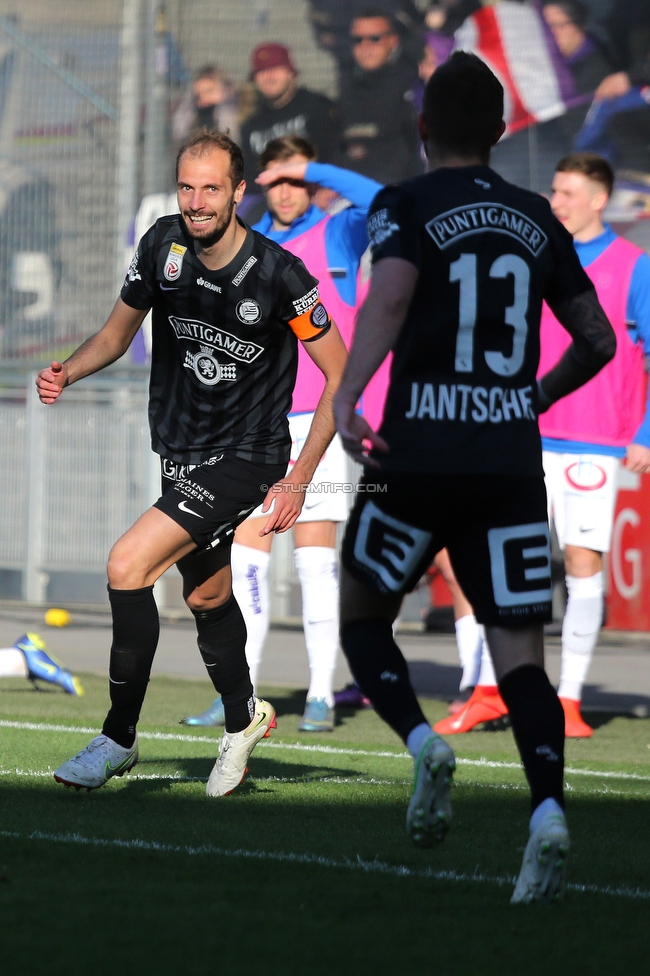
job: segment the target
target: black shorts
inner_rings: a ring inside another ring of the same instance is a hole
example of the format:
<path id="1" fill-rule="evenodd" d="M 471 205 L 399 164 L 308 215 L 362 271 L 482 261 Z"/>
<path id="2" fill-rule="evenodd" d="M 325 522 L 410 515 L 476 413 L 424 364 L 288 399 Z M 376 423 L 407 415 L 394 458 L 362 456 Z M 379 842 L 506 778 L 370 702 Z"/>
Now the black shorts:
<path id="1" fill-rule="evenodd" d="M 256 463 L 240 459 L 231 452 L 225 452 L 197 466 L 184 465 L 162 458 L 162 495 L 153 505 L 185 529 L 200 549 L 211 549 L 219 545 L 230 545 L 236 528 L 264 499 L 270 486 L 286 475 L 286 465 Z"/>
<path id="2" fill-rule="evenodd" d="M 472 605 L 479 623 L 513 627 L 551 619 L 551 564 L 545 488 L 543 478 L 490 475 L 423 475 L 404 473 L 387 473 L 376 478 L 369 474 L 362 480 L 366 490 L 358 495 L 347 525 L 342 552 L 343 565 L 353 577 L 378 592 L 397 594 L 411 592 L 440 549 L 447 547 L 458 582 Z"/>

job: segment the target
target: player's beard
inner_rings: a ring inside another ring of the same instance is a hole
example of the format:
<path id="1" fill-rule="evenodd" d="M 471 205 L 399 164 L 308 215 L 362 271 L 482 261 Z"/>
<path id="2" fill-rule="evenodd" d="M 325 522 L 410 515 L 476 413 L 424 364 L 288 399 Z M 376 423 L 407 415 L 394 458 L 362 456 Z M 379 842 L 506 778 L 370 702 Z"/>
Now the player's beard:
<path id="1" fill-rule="evenodd" d="M 188 219 L 186 214 L 184 215 L 186 226 L 191 237 L 200 243 L 202 249 L 207 250 L 222 239 L 231 222 L 235 206 L 234 194 L 220 213 L 215 213 L 217 223 L 215 229 L 206 235 L 192 227 Z"/>

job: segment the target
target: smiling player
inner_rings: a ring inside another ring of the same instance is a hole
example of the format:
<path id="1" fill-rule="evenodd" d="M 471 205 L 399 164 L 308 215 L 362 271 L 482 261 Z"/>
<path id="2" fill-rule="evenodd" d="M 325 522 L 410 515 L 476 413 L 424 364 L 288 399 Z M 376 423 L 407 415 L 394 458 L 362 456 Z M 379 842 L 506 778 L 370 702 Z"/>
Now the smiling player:
<path id="1" fill-rule="evenodd" d="M 180 215 L 163 217 L 143 236 L 116 304 L 105 325 L 63 364 L 55 362 L 38 374 L 37 385 L 42 402 L 52 404 L 67 386 L 122 357 L 150 308 L 154 312 L 149 412 L 153 449 L 162 456 L 162 496 L 113 547 L 108 563 L 109 595 L 113 617 L 113 640 L 110 659 L 110 708 L 100 736 L 53 774 L 63 785 L 94 789 L 129 770 L 138 760 L 137 724 L 158 639 L 159 623 L 152 585 L 175 562 L 182 576 L 184 598 L 195 616 L 200 652 L 225 708 L 225 728 L 218 759 L 207 783 L 208 796 L 227 795 L 243 780 L 250 752 L 273 724 L 274 707 L 255 698 L 245 655 L 246 627 L 231 588 L 230 551 L 235 527 L 263 501 L 276 503 L 262 530 L 266 533 L 285 531 L 294 524 L 304 501 L 304 490 L 333 434 L 331 401 L 346 359 L 345 346 L 319 298 L 317 283 L 302 262 L 242 224 L 235 213 L 244 191 L 242 150 L 222 133 L 203 133 L 181 148 L 176 169 Z M 290 445 L 287 419 L 297 367 L 299 338 L 327 380 L 308 437 L 291 473 L 285 479 Z"/>
<path id="2" fill-rule="evenodd" d="M 319 282 L 320 296 L 337 323 L 346 346 L 351 343 L 356 312 L 367 289 L 361 279 L 360 261 L 368 246 L 366 223 L 368 208 L 381 185 L 370 179 L 332 165 L 315 162 L 316 148 L 304 138 L 292 135 L 272 140 L 261 155 L 258 181 L 266 195 L 268 211 L 253 228 L 301 259 Z M 350 496 L 342 488 L 349 478 L 347 461 L 339 437 L 335 437 L 316 469 L 310 491 L 294 529 L 294 560 L 301 588 L 303 625 L 310 669 L 310 682 L 299 730 L 312 733 L 332 731 L 335 722 L 333 679 L 339 644 L 336 526 L 347 518 Z M 269 567 L 272 536 L 259 536 L 261 512 L 258 508 L 236 531 L 232 552 L 233 589 L 245 619 L 247 631 L 246 653 L 254 686 L 270 621 Z M 299 349 L 298 370 L 289 420 L 293 463 L 310 428 L 323 387 L 323 377 L 307 354 Z M 371 424 L 380 422 L 388 376 L 388 361 L 363 396 L 362 409 Z M 313 202 L 319 187 L 348 199 L 351 204 L 333 214 L 325 213 Z M 223 723 L 223 705 L 217 697 L 203 713 L 183 719 L 187 724 L 215 726 Z"/>
<path id="3" fill-rule="evenodd" d="M 593 731 L 580 715 L 582 690 L 601 626 L 604 590 L 602 553 L 609 552 L 617 487 L 617 472 L 622 459 L 629 472 L 650 472 L 650 401 L 643 413 L 644 353 L 650 354 L 650 258 L 636 246 L 617 236 L 601 218 L 613 186 L 613 173 L 608 161 L 592 153 L 573 153 L 560 161 L 553 181 L 552 212 L 573 236 L 576 251 L 617 334 L 617 355 L 594 379 L 555 405 L 540 418 L 544 466 L 549 504 L 564 554 L 568 599 L 562 634 L 562 667 L 559 694 L 565 713 L 567 737 L 590 737 Z M 547 306 L 542 315 L 540 373 L 549 368 L 570 340 Z"/>

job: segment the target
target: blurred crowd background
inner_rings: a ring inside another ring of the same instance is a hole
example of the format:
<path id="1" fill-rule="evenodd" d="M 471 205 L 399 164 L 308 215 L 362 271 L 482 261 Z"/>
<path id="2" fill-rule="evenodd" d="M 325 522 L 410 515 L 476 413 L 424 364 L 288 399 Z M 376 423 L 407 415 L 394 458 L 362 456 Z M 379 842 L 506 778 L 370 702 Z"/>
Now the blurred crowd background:
<path id="1" fill-rule="evenodd" d="M 611 160 L 618 176 L 608 215 L 618 232 L 650 247 L 650 3 L 645 0 L 504 0 L 484 5 L 477 0 L 71 0 L 0 0 L 0 435 L 4 460 L 0 468 L 0 598 L 98 602 L 105 600 L 103 566 L 110 544 L 157 494 L 157 473 L 147 454 L 146 373 L 142 348 L 135 342 L 130 362 L 71 389 L 66 407 L 48 413 L 33 402 L 29 372 L 52 357 L 63 357 L 103 323 L 113 303 L 137 238 L 159 214 L 174 210 L 174 158 L 185 138 L 203 126 L 227 129 L 245 150 L 248 190 L 240 212 L 251 224 L 261 216 L 265 201 L 255 182 L 258 157 L 270 139 L 290 132 L 313 140 L 322 162 L 332 162 L 387 183 L 425 171 L 414 125 L 426 80 L 455 48 L 475 51 L 490 64 L 505 85 L 508 129 L 492 158 L 500 174 L 537 192 L 549 192 L 555 162 L 573 148 L 596 150 Z M 290 570 L 279 550 L 275 616 L 291 616 Z M 320 207 L 346 206 L 326 191 L 315 200 Z"/>
<path id="2" fill-rule="evenodd" d="M 76 343 L 104 319 L 119 280 L 134 219 L 145 197 L 174 192 L 173 161 L 178 147 L 197 127 L 227 128 L 245 151 L 248 192 L 241 213 L 254 223 L 265 206 L 255 184 L 258 157 L 271 137 L 294 132 L 316 143 L 320 161 L 337 163 L 387 184 L 424 170 L 415 123 L 425 81 L 456 47 L 475 51 L 491 64 L 506 88 L 508 131 L 494 153 L 494 166 L 507 178 L 540 192 L 548 192 L 555 162 L 572 148 L 598 150 L 617 167 L 618 180 L 611 211 L 617 220 L 631 222 L 650 214 L 650 6 L 645 0 L 504 0 L 484 5 L 477 0 L 121 0 L 72 0 L 65 4 L 36 0 L 0 0 L 0 360 L 34 361 L 55 346 Z M 147 213 L 163 206 L 159 198 Z"/>

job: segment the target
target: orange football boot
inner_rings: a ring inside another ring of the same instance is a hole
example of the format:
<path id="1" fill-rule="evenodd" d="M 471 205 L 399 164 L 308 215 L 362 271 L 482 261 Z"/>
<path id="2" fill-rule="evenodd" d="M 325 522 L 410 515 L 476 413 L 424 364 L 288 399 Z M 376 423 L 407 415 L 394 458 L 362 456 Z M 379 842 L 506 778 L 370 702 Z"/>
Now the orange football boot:
<path id="1" fill-rule="evenodd" d="M 587 738 L 593 736 L 593 729 L 583 719 L 580 712 L 580 701 L 572 699 L 559 697 L 564 711 L 565 719 L 565 737 L 570 738 Z"/>
<path id="2" fill-rule="evenodd" d="M 502 718 L 508 713 L 506 705 L 498 692 L 497 686 L 483 686 L 477 685 L 472 695 L 463 708 L 453 715 L 441 720 L 433 727 L 434 731 L 440 734 L 456 734 L 468 732 L 480 724 Z"/>

